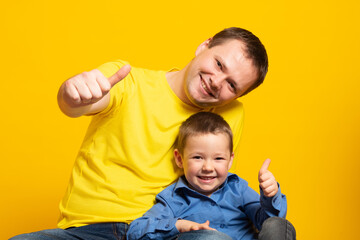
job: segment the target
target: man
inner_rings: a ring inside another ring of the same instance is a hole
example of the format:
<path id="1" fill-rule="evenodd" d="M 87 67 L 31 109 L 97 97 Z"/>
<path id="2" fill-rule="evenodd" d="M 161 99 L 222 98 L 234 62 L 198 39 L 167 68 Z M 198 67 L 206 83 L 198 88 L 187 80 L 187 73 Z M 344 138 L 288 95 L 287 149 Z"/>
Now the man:
<path id="1" fill-rule="evenodd" d="M 243 120 L 243 107 L 237 98 L 249 92 L 262 83 L 267 72 L 268 61 L 265 49 L 257 37 L 247 30 L 236 28 L 230 28 L 222 31 L 204 42 L 197 48 L 195 56 L 188 65 L 178 71 L 155 71 L 131 67 L 123 60 L 105 64 L 89 72 L 84 72 L 65 81 L 59 89 L 58 98 L 59 107 L 67 116 L 76 117 L 91 114 L 92 120 L 76 160 L 67 192 L 60 204 L 61 214 L 58 225 L 59 229 L 47 230 L 19 236 L 15 239 L 50 239 L 55 236 L 59 239 L 120 239 L 125 237 L 128 224 L 145 213 L 154 203 L 156 194 L 173 182 L 182 174 L 177 168 L 172 158 L 173 147 L 180 124 L 193 113 L 200 111 L 211 111 L 222 115 L 234 132 L 235 153 L 239 142 Z"/>

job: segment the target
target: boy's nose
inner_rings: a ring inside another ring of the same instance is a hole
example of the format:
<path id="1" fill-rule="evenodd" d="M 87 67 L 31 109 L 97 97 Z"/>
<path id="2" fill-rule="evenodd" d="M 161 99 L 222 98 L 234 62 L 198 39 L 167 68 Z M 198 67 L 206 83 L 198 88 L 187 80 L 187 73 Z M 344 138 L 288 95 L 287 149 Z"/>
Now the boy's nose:
<path id="1" fill-rule="evenodd" d="M 203 171 L 209 172 L 213 171 L 213 165 L 211 161 L 206 160 L 206 162 L 205 160 L 202 168 Z"/>

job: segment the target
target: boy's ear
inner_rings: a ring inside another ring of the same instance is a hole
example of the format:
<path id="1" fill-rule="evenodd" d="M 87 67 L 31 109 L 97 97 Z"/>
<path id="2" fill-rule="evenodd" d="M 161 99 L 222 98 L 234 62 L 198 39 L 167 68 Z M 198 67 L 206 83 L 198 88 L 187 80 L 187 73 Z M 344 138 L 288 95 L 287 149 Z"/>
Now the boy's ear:
<path id="1" fill-rule="evenodd" d="M 228 171 L 231 167 L 233 162 L 234 157 L 234 153 L 231 153 L 230 162 L 229 160 L 228 167 Z"/>
<path id="2" fill-rule="evenodd" d="M 178 149 L 175 149 L 174 152 L 174 158 L 176 163 L 179 168 L 183 168 L 183 164 L 181 155 Z"/>
<path id="3" fill-rule="evenodd" d="M 196 50 L 195 55 L 196 56 L 201 53 L 204 49 L 207 49 L 209 44 L 212 39 L 213 38 L 210 38 L 208 39 L 199 45 Z"/>

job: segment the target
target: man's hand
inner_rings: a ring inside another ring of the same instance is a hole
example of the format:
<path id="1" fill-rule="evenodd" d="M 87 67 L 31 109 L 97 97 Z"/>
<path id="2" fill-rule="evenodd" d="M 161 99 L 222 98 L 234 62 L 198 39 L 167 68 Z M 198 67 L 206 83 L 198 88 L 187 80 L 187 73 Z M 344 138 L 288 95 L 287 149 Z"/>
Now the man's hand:
<path id="1" fill-rule="evenodd" d="M 278 185 L 276 180 L 272 173 L 268 170 L 271 160 L 270 159 L 266 159 L 263 164 L 259 172 L 258 178 L 260 186 L 263 192 L 266 197 L 273 197 L 278 191 Z"/>
<path id="2" fill-rule="evenodd" d="M 85 114 L 97 112 L 105 109 L 108 104 L 110 99 L 108 93 L 113 86 L 127 76 L 131 69 L 130 65 L 125 65 L 113 75 L 107 79 L 99 70 L 96 69 L 79 74 L 65 81 L 60 88 L 58 95 L 58 102 L 61 109 L 65 114 L 72 117 L 76 117 Z"/>
<path id="3" fill-rule="evenodd" d="M 185 232 L 199 230 L 203 230 L 201 229 L 208 230 L 216 230 L 216 229 L 209 227 L 209 222 L 208 220 L 204 223 L 201 224 L 191 221 L 181 219 L 177 221 L 175 225 L 179 232 Z"/>
<path id="4" fill-rule="evenodd" d="M 130 65 L 125 65 L 118 71 L 114 75 L 107 79 L 100 71 L 96 69 L 86 72 L 79 74 L 65 81 L 64 86 L 64 93 L 63 95 L 64 99 L 70 106 L 85 105 L 91 104 L 96 102 L 103 98 L 110 90 L 114 85 L 126 77 L 130 70 Z"/>

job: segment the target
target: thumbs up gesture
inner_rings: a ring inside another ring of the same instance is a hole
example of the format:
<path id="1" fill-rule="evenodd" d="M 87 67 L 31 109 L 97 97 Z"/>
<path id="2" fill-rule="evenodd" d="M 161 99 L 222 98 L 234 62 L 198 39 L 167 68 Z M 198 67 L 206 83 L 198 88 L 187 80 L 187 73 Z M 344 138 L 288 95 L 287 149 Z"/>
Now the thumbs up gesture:
<path id="1" fill-rule="evenodd" d="M 261 188 L 263 192 L 266 197 L 273 197 L 278 191 L 278 185 L 276 180 L 274 176 L 268 169 L 269 166 L 271 161 L 270 159 L 266 159 L 263 164 L 259 172 L 258 177 L 259 183 Z"/>
<path id="2" fill-rule="evenodd" d="M 105 96 L 115 84 L 122 80 L 129 73 L 130 69 L 130 65 L 125 65 L 112 76 L 107 79 L 99 70 L 95 69 L 88 72 L 84 72 L 69 79 L 65 83 L 64 94 L 64 98 L 66 102 L 70 105 L 85 105 L 97 102 Z"/>
<path id="3" fill-rule="evenodd" d="M 85 114 L 98 112 L 106 108 L 110 100 L 108 93 L 112 87 L 126 77 L 129 73 L 131 69 L 130 65 L 125 65 L 113 75 L 107 79 L 97 68 L 88 72 L 84 72 L 73 77 L 65 81 L 59 89 L 58 98 L 58 102 L 61 110 L 68 116 L 75 117 Z"/>

